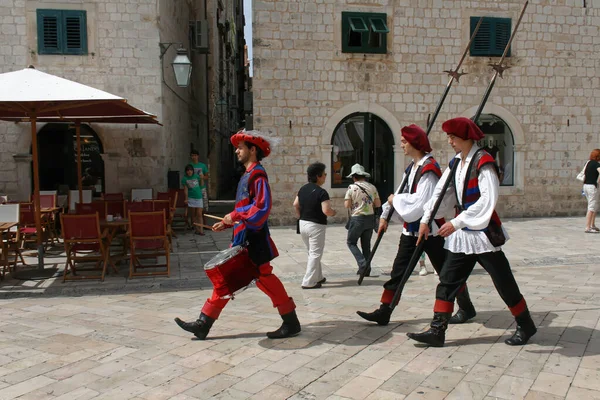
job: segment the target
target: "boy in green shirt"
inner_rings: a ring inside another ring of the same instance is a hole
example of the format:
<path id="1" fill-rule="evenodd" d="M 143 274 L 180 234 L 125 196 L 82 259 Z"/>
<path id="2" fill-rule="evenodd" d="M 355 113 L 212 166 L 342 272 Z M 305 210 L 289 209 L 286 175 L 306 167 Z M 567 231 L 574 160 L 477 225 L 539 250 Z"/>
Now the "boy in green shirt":
<path id="1" fill-rule="evenodd" d="M 181 182 L 184 188 L 185 199 L 184 200 L 187 205 L 187 210 L 192 209 L 192 222 L 195 223 L 202 224 L 203 204 L 203 199 L 201 187 L 202 187 L 203 181 L 202 177 L 194 173 L 194 167 L 189 163 L 185 168 L 185 176 L 183 177 Z M 202 225 L 198 226 L 196 225 L 195 233 L 204 236 L 204 229 Z M 187 218 L 187 211 L 186 213 L 186 220 Z"/>
<path id="2" fill-rule="evenodd" d="M 192 161 L 191 164 L 194 169 L 194 173 L 203 179 L 202 185 L 201 186 L 203 202 L 203 210 L 208 212 L 209 206 L 209 201 L 207 191 L 206 183 L 208 180 L 208 175 L 209 173 L 207 165 L 199 161 L 199 151 L 195 149 L 191 151 L 190 156 Z M 205 223 L 203 215 L 202 217 L 202 224 Z"/>

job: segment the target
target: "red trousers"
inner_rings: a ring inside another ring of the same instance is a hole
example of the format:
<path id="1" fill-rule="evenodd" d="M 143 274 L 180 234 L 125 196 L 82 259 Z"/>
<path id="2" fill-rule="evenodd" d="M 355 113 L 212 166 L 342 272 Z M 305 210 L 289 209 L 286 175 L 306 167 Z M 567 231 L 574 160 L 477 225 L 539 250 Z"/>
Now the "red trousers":
<path id="1" fill-rule="evenodd" d="M 257 287 L 267 295 L 271 300 L 274 307 L 278 308 L 279 314 L 284 315 L 293 311 L 296 307 L 291 297 L 289 297 L 283 285 L 277 276 L 272 273 L 272 267 L 269 262 L 259 266 L 259 275 L 257 279 Z M 221 312 L 230 299 L 222 299 L 213 291 L 212 297 L 207 300 L 202 309 L 202 313 L 214 319 L 218 318 Z"/>

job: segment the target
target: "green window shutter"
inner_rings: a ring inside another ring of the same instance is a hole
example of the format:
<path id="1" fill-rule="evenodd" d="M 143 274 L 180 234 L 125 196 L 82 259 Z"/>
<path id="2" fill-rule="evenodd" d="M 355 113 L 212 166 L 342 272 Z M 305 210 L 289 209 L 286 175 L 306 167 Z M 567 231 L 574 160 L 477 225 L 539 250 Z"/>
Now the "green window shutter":
<path id="1" fill-rule="evenodd" d="M 63 54 L 78 55 L 82 55 L 87 54 L 87 38 L 86 15 L 86 11 L 76 10 L 64 10 L 62 13 L 62 26 L 64 34 Z"/>
<path id="2" fill-rule="evenodd" d="M 476 36 L 471 45 L 470 52 L 470 56 L 489 57 L 498 57 L 502 56 L 505 47 L 511 35 L 511 18 L 500 18 L 484 17 L 482 23 Z M 470 17 L 470 30 L 471 36 L 474 31 L 480 17 Z M 507 54 L 510 57 L 510 48 Z"/>
<path id="3" fill-rule="evenodd" d="M 493 45 L 495 46 L 494 51 L 495 54 L 498 54 L 498 56 L 502 56 L 504 50 L 510 39 L 511 33 L 511 19 L 507 18 L 496 18 L 495 25 L 495 34 L 494 41 Z M 510 57 L 510 47 L 506 55 Z"/>
<path id="4" fill-rule="evenodd" d="M 52 10 L 40 9 L 36 11 L 37 17 L 38 52 L 38 54 L 61 54 L 62 50 L 61 48 L 62 34 L 60 27 L 61 21 L 61 10 Z"/>
<path id="5" fill-rule="evenodd" d="M 349 20 L 350 25 L 350 29 L 355 32 L 359 32 L 361 33 L 370 31 L 366 24 L 363 18 L 359 17 L 350 17 Z"/>
<path id="6" fill-rule="evenodd" d="M 384 18 L 369 18 L 369 20 L 370 26 L 373 32 L 378 33 L 386 34 L 389 33 L 389 29 Z"/>
<path id="7" fill-rule="evenodd" d="M 82 10 L 64 10 L 36 9 L 37 19 L 38 47 L 38 55 L 51 54 L 82 55 L 87 54 L 88 50 L 87 45 L 87 34 L 86 11 Z"/>
<path id="8" fill-rule="evenodd" d="M 342 52 L 347 53 L 360 53 L 383 54 L 387 54 L 387 38 L 389 31 L 387 24 L 387 15 L 384 13 L 343 12 L 342 13 Z"/>

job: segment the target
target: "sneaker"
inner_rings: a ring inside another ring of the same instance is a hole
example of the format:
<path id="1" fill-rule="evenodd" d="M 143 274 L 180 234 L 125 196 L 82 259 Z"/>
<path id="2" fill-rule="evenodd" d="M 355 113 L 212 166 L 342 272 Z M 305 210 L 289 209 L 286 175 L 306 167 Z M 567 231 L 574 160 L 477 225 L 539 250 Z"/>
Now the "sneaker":
<path id="1" fill-rule="evenodd" d="M 594 226 L 590 228 L 591 230 L 595 232 L 599 232 L 600 234 L 600 228 Z"/>
<path id="2" fill-rule="evenodd" d="M 429 274 L 429 272 L 428 272 L 426 267 L 424 266 L 422 266 L 420 267 L 419 276 L 425 276 Z"/>
<path id="3" fill-rule="evenodd" d="M 600 230 L 595 230 L 592 228 L 587 228 L 585 231 L 585 233 L 600 233 Z"/>

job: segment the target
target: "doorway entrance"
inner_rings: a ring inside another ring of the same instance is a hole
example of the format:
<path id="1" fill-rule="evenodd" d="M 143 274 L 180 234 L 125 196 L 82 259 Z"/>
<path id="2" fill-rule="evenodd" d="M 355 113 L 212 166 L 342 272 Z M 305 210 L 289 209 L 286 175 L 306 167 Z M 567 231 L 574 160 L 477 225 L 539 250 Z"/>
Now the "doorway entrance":
<path id="1" fill-rule="evenodd" d="M 356 113 L 348 116 L 337 125 L 331 143 L 333 145 L 331 183 L 331 188 L 345 188 L 352 182 L 352 178 L 346 178 L 354 164 L 358 163 L 364 166 L 367 172 L 371 174 L 370 182 L 375 185 L 381 197 L 385 198 L 394 191 L 394 155 L 393 151 L 394 141 L 393 135 L 387 124 L 379 117 L 371 113 Z"/>
<path id="2" fill-rule="evenodd" d="M 60 194 L 67 194 L 69 190 L 76 190 L 78 185 L 77 180 L 77 144 L 75 127 L 68 124 L 53 124 L 47 124 L 38 132 L 39 166 L 40 190 L 58 190 Z M 87 125 L 81 125 L 81 140 L 82 182 L 84 189 L 92 190 L 93 195 L 97 197 L 103 193 L 105 188 L 104 161 L 102 160 L 103 146 L 97 134 Z"/>

